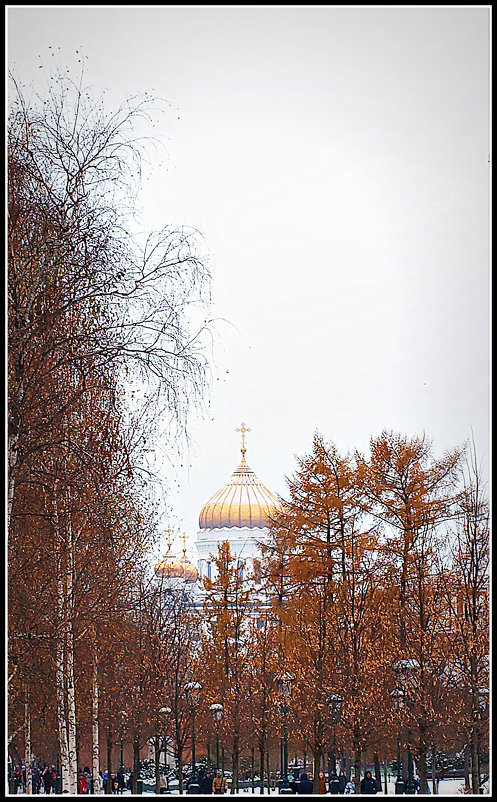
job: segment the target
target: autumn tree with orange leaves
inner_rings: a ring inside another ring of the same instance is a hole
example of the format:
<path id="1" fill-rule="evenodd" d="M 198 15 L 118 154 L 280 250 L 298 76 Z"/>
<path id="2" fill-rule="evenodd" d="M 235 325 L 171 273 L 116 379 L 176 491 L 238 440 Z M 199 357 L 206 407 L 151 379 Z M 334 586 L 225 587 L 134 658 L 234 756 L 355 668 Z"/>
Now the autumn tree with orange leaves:
<path id="1" fill-rule="evenodd" d="M 400 662 L 410 661 L 410 676 L 397 676 L 396 680 L 405 697 L 406 729 L 417 734 L 415 747 L 421 784 L 424 789 L 427 781 L 426 758 L 429 745 L 429 732 L 437 717 L 430 700 L 430 685 L 439 678 L 444 656 L 440 654 L 440 622 L 443 615 L 443 602 L 436 567 L 436 556 L 443 542 L 446 525 L 454 516 L 461 451 L 454 450 L 438 460 L 434 458 L 431 444 L 426 437 L 407 438 L 385 430 L 379 437 L 371 440 L 371 456 L 369 460 L 357 454 L 358 472 L 364 494 L 366 512 L 383 525 L 381 553 L 390 566 L 391 581 L 398 589 L 394 613 L 396 625 L 392 630 L 395 637 L 392 646 L 392 678 Z"/>

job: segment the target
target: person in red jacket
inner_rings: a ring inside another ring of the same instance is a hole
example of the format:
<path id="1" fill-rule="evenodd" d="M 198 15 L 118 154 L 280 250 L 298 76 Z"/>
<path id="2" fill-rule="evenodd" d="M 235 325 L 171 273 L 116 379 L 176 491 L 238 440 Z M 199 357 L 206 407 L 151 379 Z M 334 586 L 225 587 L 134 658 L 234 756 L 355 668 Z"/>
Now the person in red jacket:
<path id="1" fill-rule="evenodd" d="M 80 771 L 78 779 L 78 794 L 87 794 L 88 792 L 89 784 L 88 780 L 83 772 L 84 771 Z"/>

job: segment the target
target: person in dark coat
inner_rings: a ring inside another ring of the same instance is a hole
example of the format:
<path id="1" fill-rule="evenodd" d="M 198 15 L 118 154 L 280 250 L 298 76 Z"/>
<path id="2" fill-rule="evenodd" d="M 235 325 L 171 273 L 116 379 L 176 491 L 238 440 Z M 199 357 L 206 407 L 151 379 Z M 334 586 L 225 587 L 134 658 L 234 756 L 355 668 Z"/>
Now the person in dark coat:
<path id="1" fill-rule="evenodd" d="M 44 790 L 45 794 L 50 794 L 51 792 L 53 776 L 51 769 L 47 765 L 44 770 L 42 775 Z"/>
<path id="2" fill-rule="evenodd" d="M 32 771 L 32 784 L 33 794 L 39 794 L 41 781 L 41 773 L 39 767 L 35 765 Z"/>
<path id="3" fill-rule="evenodd" d="M 211 771 L 207 770 L 204 775 L 200 780 L 200 794 L 207 794 L 212 795 L 212 789 L 213 777 Z"/>
<path id="4" fill-rule="evenodd" d="M 116 777 L 118 789 L 118 793 L 123 793 L 125 789 L 126 785 L 125 780 L 124 773 L 122 768 L 119 768 Z"/>
<path id="5" fill-rule="evenodd" d="M 339 773 L 338 779 L 339 781 L 339 794 L 344 794 L 345 789 L 347 782 L 345 772 L 342 768 Z"/>
<path id="6" fill-rule="evenodd" d="M 307 773 L 302 772 L 300 776 L 300 780 L 297 791 L 300 794 L 313 794 L 313 783 L 309 779 Z"/>
<path id="7" fill-rule="evenodd" d="M 361 794 L 375 794 L 379 791 L 375 780 L 372 776 L 371 771 L 366 771 L 365 776 L 361 782 L 360 791 Z"/>

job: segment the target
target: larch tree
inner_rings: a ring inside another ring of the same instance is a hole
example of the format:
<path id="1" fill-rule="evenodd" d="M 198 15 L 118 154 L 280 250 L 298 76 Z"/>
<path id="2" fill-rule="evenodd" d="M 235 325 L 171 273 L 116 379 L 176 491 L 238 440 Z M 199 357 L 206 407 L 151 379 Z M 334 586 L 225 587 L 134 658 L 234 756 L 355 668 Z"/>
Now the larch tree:
<path id="1" fill-rule="evenodd" d="M 398 658 L 392 662 L 392 682 L 395 675 L 395 666 L 409 664 L 409 674 L 399 678 L 409 704 L 408 729 L 415 728 L 417 737 L 416 748 L 421 785 L 425 789 L 427 780 L 426 757 L 429 745 L 428 730 L 431 716 L 428 690 L 430 673 L 437 668 L 432 652 L 435 647 L 439 597 L 432 571 L 435 552 L 442 536 L 442 528 L 453 517 L 461 452 L 456 449 L 437 460 L 433 456 L 431 444 L 425 436 L 409 438 L 386 430 L 377 438 L 373 438 L 370 443 L 371 455 L 369 461 L 357 453 L 358 471 L 365 497 L 364 510 L 384 525 L 383 558 L 391 562 L 393 583 L 397 590 L 397 627 L 393 630 L 398 634 L 393 652 Z"/>

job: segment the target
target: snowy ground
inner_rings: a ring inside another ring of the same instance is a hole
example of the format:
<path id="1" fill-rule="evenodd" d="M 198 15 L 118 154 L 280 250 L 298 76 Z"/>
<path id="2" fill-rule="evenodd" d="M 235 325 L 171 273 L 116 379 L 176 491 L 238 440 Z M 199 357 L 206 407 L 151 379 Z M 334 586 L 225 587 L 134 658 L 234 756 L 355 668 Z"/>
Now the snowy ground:
<path id="1" fill-rule="evenodd" d="M 455 779 L 451 780 L 441 780 L 439 784 L 439 795 L 454 796 L 464 796 L 463 789 L 463 780 Z M 388 795 L 395 795 L 395 781 L 391 780 L 388 784 Z M 251 789 L 240 790 L 239 795 L 251 795 L 252 793 Z M 169 795 L 179 795 L 178 790 L 172 790 Z M 277 790 L 272 790 L 271 795 L 277 796 L 279 795 Z M 260 789 L 256 788 L 253 794 L 260 794 Z M 152 792 L 144 791 L 144 796 L 148 796 Z M 123 795 L 131 795 L 131 792 L 125 791 Z M 384 792 L 377 794 L 377 796 L 385 796 Z M 433 790 L 430 782 L 430 792 Z M 331 796 L 328 792 L 327 796 Z M 226 794 L 227 798 L 230 794 Z"/>

